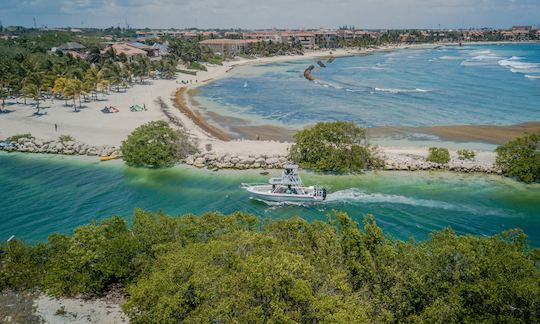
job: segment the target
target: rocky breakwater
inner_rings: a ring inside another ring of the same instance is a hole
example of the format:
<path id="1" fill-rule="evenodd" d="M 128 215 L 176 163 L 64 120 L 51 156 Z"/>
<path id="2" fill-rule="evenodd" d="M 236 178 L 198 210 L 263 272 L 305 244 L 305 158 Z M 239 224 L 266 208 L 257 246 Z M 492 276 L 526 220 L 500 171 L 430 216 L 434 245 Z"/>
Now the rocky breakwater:
<path id="1" fill-rule="evenodd" d="M 28 137 L 17 138 L 17 141 L 4 141 L 0 148 L 2 150 L 9 152 L 19 152 L 36 153 L 53 154 L 74 155 L 97 156 L 103 157 L 108 156 L 119 156 L 119 149 L 115 147 L 106 145 L 102 146 L 92 146 L 73 140 L 45 140 Z"/>
<path id="2" fill-rule="evenodd" d="M 290 162 L 286 156 L 276 155 L 254 155 L 242 156 L 231 154 L 217 154 L 213 152 L 207 152 L 205 153 L 199 153 L 188 157 L 183 161 L 187 164 L 200 168 L 235 169 L 257 169 L 261 168 L 270 169 L 279 169 Z"/>
<path id="3" fill-rule="evenodd" d="M 495 166 L 496 153 L 492 152 L 477 152 L 475 158 L 467 160 L 459 159 L 457 152 L 450 152 L 451 159 L 448 163 L 442 164 L 427 161 L 427 157 L 428 153 L 418 152 L 388 151 L 380 150 L 376 155 L 384 161 L 384 170 L 410 171 L 433 170 L 445 170 L 468 173 L 476 172 L 498 174 L 502 174 L 502 171 Z"/>

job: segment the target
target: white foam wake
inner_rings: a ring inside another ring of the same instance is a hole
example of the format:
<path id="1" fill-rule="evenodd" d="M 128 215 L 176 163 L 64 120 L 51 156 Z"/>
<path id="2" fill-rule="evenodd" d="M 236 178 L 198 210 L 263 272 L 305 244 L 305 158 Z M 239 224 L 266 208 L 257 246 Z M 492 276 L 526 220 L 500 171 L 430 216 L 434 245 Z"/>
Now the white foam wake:
<path id="1" fill-rule="evenodd" d="M 489 215 L 496 215 L 501 216 L 507 213 L 503 210 L 480 207 L 461 204 L 454 204 L 441 201 L 408 197 L 400 195 L 396 195 L 379 193 L 368 193 L 356 188 L 347 189 L 328 194 L 326 201 L 328 203 L 335 203 L 339 202 L 350 203 L 381 204 L 381 203 L 406 205 L 436 209 L 451 210 L 466 212 L 474 214 Z"/>
<path id="2" fill-rule="evenodd" d="M 540 80 L 540 75 L 525 75 L 526 78 L 532 79 L 536 79 Z"/>

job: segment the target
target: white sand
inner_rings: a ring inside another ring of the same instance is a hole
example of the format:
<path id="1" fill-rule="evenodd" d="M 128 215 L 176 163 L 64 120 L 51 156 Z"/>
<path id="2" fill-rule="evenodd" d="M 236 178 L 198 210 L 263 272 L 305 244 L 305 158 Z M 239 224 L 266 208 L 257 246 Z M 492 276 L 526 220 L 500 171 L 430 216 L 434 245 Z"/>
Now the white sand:
<path id="1" fill-rule="evenodd" d="M 106 324 L 125 323 L 129 323 L 129 320 L 123 312 L 118 304 L 110 303 L 103 300 L 87 300 L 72 298 L 55 298 L 44 295 L 42 295 L 34 301 L 35 310 L 35 314 L 41 317 L 45 323 L 101 323 Z M 62 314 L 57 313 L 60 309 L 63 310 Z"/>

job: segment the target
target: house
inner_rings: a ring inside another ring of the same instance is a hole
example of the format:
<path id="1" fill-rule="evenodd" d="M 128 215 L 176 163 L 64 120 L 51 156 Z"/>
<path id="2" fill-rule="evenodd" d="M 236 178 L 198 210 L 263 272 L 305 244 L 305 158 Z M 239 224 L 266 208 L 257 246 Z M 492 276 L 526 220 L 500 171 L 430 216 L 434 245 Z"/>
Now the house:
<path id="1" fill-rule="evenodd" d="M 80 53 L 84 51 L 86 48 L 85 46 L 79 43 L 75 42 L 68 42 L 66 43 L 61 45 L 56 48 L 55 51 L 59 51 L 66 52 L 72 51 Z"/>
<path id="2" fill-rule="evenodd" d="M 147 52 L 147 56 L 151 57 L 155 57 L 159 56 L 159 50 L 143 43 L 137 42 L 128 42 L 127 45 L 144 51 Z"/>
<path id="3" fill-rule="evenodd" d="M 165 44 L 155 43 L 152 46 L 152 48 L 155 50 L 157 50 L 157 55 L 159 56 L 163 56 L 168 54 L 169 53 L 169 49 L 168 45 Z"/>
<path id="4" fill-rule="evenodd" d="M 117 44 L 113 44 L 108 48 L 104 51 L 111 50 L 114 52 L 115 56 L 125 55 L 128 63 L 132 62 L 134 57 L 141 56 L 147 56 L 147 52 L 141 49 L 131 46 L 126 43 L 119 43 Z"/>
<path id="5" fill-rule="evenodd" d="M 221 54 L 226 55 L 235 56 L 241 53 L 243 49 L 247 44 L 259 42 L 255 40 L 231 39 L 207 39 L 199 43 L 207 46 L 216 54 Z"/>

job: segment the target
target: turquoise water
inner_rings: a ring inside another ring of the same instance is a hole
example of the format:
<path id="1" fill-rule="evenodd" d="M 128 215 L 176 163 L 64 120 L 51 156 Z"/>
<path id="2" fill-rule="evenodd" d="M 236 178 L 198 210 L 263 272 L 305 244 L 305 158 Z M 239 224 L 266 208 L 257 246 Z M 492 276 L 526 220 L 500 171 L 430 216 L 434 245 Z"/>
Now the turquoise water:
<path id="1" fill-rule="evenodd" d="M 432 49 L 410 49 L 364 56 L 338 58 L 326 68 L 318 68 L 312 73 L 318 80 L 309 82 L 302 77 L 304 69 L 310 64 L 315 64 L 314 60 L 244 67 L 238 68 L 231 77 L 205 85 L 195 99 L 206 109 L 226 116 L 246 119 L 251 124 L 274 124 L 297 128 L 319 121 L 350 120 L 367 127 L 380 126 L 422 126 L 472 124 L 486 124 L 507 125 L 536 120 L 540 120 L 540 43 L 530 44 L 472 45 L 461 47 L 443 47 Z"/>
<path id="2" fill-rule="evenodd" d="M 54 232 L 68 233 L 77 226 L 116 214 L 129 219 L 134 208 L 138 207 L 154 211 L 161 209 L 172 215 L 218 211 L 228 213 L 238 210 L 254 213 L 264 219 L 280 218 L 300 215 L 310 220 L 323 219 L 334 209 L 345 211 L 359 221 L 364 214 L 373 213 L 383 229 L 394 237 L 406 239 L 412 236 L 423 240 L 431 231 L 450 226 L 459 233 L 490 235 L 508 228 L 521 227 L 528 234 L 533 244 L 540 245 L 540 185 L 526 185 L 496 176 L 462 175 L 446 173 L 379 172 L 356 176 L 336 176 L 305 174 L 303 178 L 307 184 L 325 184 L 331 192 L 326 203 L 310 206 L 271 206 L 251 199 L 240 187 L 241 182 L 262 182 L 272 175 L 262 176 L 256 171 L 212 171 L 181 167 L 165 170 L 144 170 L 127 168 L 120 162 L 100 163 L 93 159 L 51 156 L 0 153 L 0 240 L 4 240 L 13 234 L 20 238 L 32 241 L 46 239 L 47 235 Z"/>

